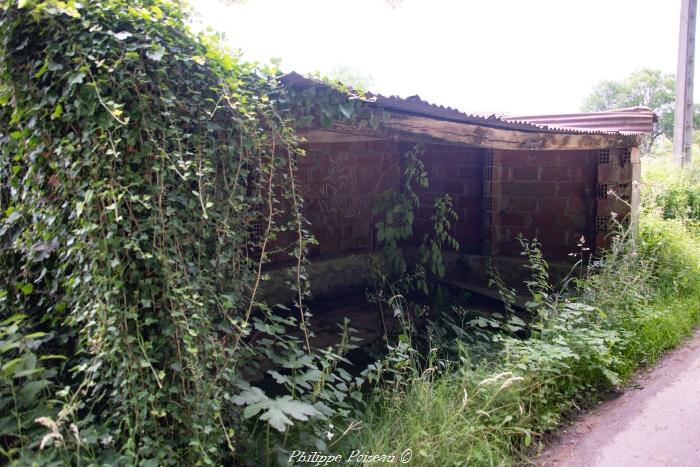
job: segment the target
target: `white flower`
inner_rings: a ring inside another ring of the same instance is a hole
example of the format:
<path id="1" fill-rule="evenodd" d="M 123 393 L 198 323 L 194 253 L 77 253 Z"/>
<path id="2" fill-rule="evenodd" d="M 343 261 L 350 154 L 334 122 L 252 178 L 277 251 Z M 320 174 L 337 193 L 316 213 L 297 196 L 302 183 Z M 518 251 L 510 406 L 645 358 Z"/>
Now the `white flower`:
<path id="1" fill-rule="evenodd" d="M 43 437 L 39 447 L 40 450 L 43 450 L 51 441 L 56 440 L 54 445 L 59 446 L 63 440 L 63 436 L 59 433 L 55 432 L 50 432 Z"/>
<path id="2" fill-rule="evenodd" d="M 39 424 L 45 427 L 50 429 L 53 433 L 58 431 L 58 425 L 51 418 L 47 417 L 39 417 L 34 420 L 34 422 Z"/>
<path id="3" fill-rule="evenodd" d="M 80 440 L 80 436 L 79 431 L 76 425 L 72 423 L 69 426 L 69 430 L 74 437 L 77 443 L 80 445 L 81 441 Z"/>

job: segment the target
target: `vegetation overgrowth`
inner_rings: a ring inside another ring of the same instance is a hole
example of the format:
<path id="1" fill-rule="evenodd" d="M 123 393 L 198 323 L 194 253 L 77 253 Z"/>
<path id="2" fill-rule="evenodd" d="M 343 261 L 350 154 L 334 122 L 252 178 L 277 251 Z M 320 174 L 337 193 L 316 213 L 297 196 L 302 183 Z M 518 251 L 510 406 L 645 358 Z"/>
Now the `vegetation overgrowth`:
<path id="1" fill-rule="evenodd" d="M 556 288 L 548 276 L 546 263 L 539 254 L 537 244 L 523 240 L 524 253 L 528 258 L 532 278 L 527 284 L 531 297 L 528 306 L 535 319 L 525 327 L 529 338 L 515 337 L 505 322 L 494 324 L 478 346 L 464 339 L 455 356 L 441 357 L 437 348 L 429 358 L 417 358 L 415 353 L 407 351 L 404 378 L 374 392 L 363 417 L 363 428 L 352 433 L 345 442 L 347 452 L 359 446 L 366 452 L 399 454 L 406 448 L 412 449 L 416 465 L 513 465 L 542 450 L 547 433 L 557 428 L 569 415 L 599 399 L 605 391 L 622 387 L 638 367 L 653 364 L 664 351 L 681 343 L 693 330 L 700 320 L 700 239 L 697 228 L 698 169 L 673 167 L 668 155 L 644 161 L 643 199 L 638 236 L 620 226 L 612 248 L 603 257 L 593 258 L 567 288 Z M 475 320 L 467 324 L 477 328 L 486 324 Z"/>
<path id="2" fill-rule="evenodd" d="M 308 98 L 293 100 L 276 78 L 278 69 L 245 62 L 221 45 L 216 37 L 192 34 L 183 2 L 164 0 L 108 0 L 93 2 L 3 0 L 0 4 L 0 260 L 0 455 L 6 461 L 37 464 L 214 465 L 256 458 L 261 438 L 266 463 L 274 446 L 285 447 L 293 422 L 303 422 L 304 443 L 321 443 L 323 433 L 316 424 L 352 409 L 346 400 L 357 384 L 337 368 L 342 347 L 311 353 L 306 309 L 305 252 L 312 240 L 301 213 L 303 203 L 294 184 L 295 157 L 303 157 L 295 131 Z M 291 309 L 263 302 L 260 291 L 265 278 L 262 269 L 274 254 L 296 263 L 289 278 Z M 324 123 L 340 113 L 350 119 L 355 101 L 340 107 L 330 98 L 322 99 Z M 263 360 L 282 367 L 265 390 L 246 381 L 259 380 Z"/>
<path id="3" fill-rule="evenodd" d="M 625 381 L 639 365 L 651 363 L 667 348 L 680 342 L 697 323 L 700 288 L 700 241 L 698 237 L 698 172 L 647 171 L 639 235 L 622 229 L 607 255 L 589 261 L 584 238 L 576 255 L 584 262 L 564 288 L 553 285 L 536 240 L 521 239 L 531 271 L 529 309 L 534 319 L 527 324 L 512 312 L 512 293 L 494 273 L 494 284 L 507 302 L 503 316 L 473 318 L 432 279 L 444 276 L 442 245 L 458 246 L 449 232 L 455 217 L 449 196 L 434 200 L 433 234 L 425 236 L 415 271 L 401 255 L 400 242 L 411 233 L 418 191 L 427 184 L 420 162 L 420 145 L 408 154 L 404 170 L 410 182 L 402 193 L 387 192 L 375 212 L 384 220 L 376 226 L 392 271 L 378 270 L 379 286 L 372 296 L 395 314 L 403 328 L 398 336 L 386 336 L 385 351 L 376 361 L 355 370 L 345 356 L 354 344 L 353 329 L 344 322 L 337 346 L 312 350 L 309 339 L 313 332 L 306 306 L 305 250 L 314 241 L 301 214 L 304 203 L 295 186 L 295 159 L 303 156 L 295 130 L 315 117 L 325 126 L 340 117 L 361 125 L 377 126 L 382 117 L 362 109 L 362 93 L 353 93 L 351 100 L 287 91 L 275 78 L 279 70 L 242 61 L 209 36 L 190 33 L 186 8 L 179 2 L 166 0 L 105 0 L 97 2 L 2 0 L 0 4 L 0 441 L 0 454 L 7 463 L 42 465 L 155 465 L 286 464 L 292 450 L 399 455 L 410 448 L 413 465 L 508 465 L 533 449 L 568 413 Z M 274 256 L 293 260 L 289 284 L 291 308 L 262 300 L 263 266 Z M 414 312 L 423 308 L 426 295 L 446 312 L 431 314 L 426 327 L 418 331 Z M 421 290 L 421 306 L 406 298 Z"/>

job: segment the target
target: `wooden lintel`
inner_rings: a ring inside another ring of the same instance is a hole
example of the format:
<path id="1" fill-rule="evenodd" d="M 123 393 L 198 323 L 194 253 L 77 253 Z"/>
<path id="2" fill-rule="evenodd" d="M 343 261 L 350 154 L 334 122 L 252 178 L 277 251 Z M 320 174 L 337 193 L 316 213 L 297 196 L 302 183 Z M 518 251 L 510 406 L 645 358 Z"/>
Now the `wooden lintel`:
<path id="1" fill-rule="evenodd" d="M 358 134 L 328 130 L 316 129 L 308 129 L 310 130 L 301 131 L 300 136 L 304 137 L 308 143 L 335 143 L 354 142 L 373 141 L 386 139 L 386 136 L 379 135 L 375 134 L 371 135 L 365 134 Z"/>
<path id="2" fill-rule="evenodd" d="M 310 129 L 301 133 L 310 142 L 332 142 L 365 141 L 381 139 L 388 140 L 402 140 L 463 146 L 513 150 L 584 150 L 638 147 L 641 141 L 638 135 L 613 135 L 536 132 L 495 128 L 396 113 L 391 113 L 389 117 L 379 125 L 378 129 L 360 128 L 347 123 L 334 123 L 330 129 Z"/>
<path id="3" fill-rule="evenodd" d="M 410 137 L 422 136 L 433 140 L 471 146 L 477 146 L 498 149 L 523 150 L 579 150 L 633 147 L 639 145 L 639 138 L 634 135 L 612 135 L 576 134 L 524 131 L 486 127 L 477 125 L 440 120 L 422 117 L 393 113 L 382 125 L 389 133 L 393 132 Z"/>

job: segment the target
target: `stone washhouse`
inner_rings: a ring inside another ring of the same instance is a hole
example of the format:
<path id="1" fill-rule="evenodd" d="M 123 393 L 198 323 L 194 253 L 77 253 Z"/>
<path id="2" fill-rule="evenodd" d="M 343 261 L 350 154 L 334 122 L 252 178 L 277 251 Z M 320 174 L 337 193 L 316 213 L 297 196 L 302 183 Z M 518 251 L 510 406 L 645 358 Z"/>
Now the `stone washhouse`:
<path id="1" fill-rule="evenodd" d="M 402 98 L 368 94 L 368 106 L 382 113 L 379 125 L 361 128 L 341 119 L 326 128 L 319 123 L 304 130 L 307 156 L 298 158 L 297 183 L 305 201 L 304 213 L 319 244 L 310 249 L 308 270 L 313 297 L 339 296 L 368 287 L 370 253 L 379 249 L 372 210 L 383 192 L 401 182 L 400 158 L 418 143 L 424 144 L 422 159 L 430 182 L 414 226 L 414 238 L 407 242 L 406 249 L 414 248 L 431 226 L 429 219 L 434 198 L 447 192 L 460 219 L 450 231 L 460 244 L 459 251 L 446 251 L 447 281 L 478 293 L 489 294 L 487 264 L 493 263 L 507 282 L 517 287 L 524 273 L 518 234 L 541 242 L 543 254 L 554 270 L 569 271 L 581 237 L 593 252 L 609 246 L 615 219 L 635 225 L 639 215 L 640 145 L 645 134 L 650 132 L 656 117 L 647 107 L 604 112 L 541 116 L 503 117 L 467 114 L 425 102 L 418 97 Z M 268 266 L 267 296 L 288 296 L 289 288 L 282 276 L 291 263 L 280 261 Z M 312 88 L 329 91 L 327 84 L 291 73 L 282 77 L 283 84 L 301 92 Z"/>

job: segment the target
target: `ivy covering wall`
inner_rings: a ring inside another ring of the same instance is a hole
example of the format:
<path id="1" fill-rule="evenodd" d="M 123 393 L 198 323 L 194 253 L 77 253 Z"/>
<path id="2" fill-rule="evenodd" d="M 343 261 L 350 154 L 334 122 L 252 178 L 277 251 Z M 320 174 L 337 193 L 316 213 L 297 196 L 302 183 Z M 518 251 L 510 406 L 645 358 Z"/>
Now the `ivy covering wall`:
<path id="1" fill-rule="evenodd" d="M 0 304 L 2 370 L 0 384 L 0 445 L 6 461 L 29 455 L 47 461 L 87 458 L 112 463 L 159 465 L 163 463 L 214 464 L 239 455 L 243 406 L 252 402 L 233 399 L 245 386 L 241 372 L 253 372 L 260 355 L 274 356 L 278 349 L 275 339 L 252 343 L 248 336 L 254 329 L 269 326 L 269 307 L 258 302 L 262 265 L 270 257 L 270 245 L 282 230 L 295 234 L 285 251 L 302 267 L 307 238 L 293 181 L 293 155 L 299 152 L 288 114 L 288 98 L 273 77 L 278 71 L 245 63 L 206 36 L 196 36 L 188 30 L 186 12 L 180 2 L 168 0 L 69 2 L 53 1 L 2 1 L 0 9 Z M 321 413 L 310 405 L 277 407 L 283 416 L 270 421 L 284 428 L 283 418 L 307 419 Z M 281 330 L 304 322 L 303 309 L 277 325 Z M 293 282 L 291 295 L 302 299 L 302 273 Z M 290 338 L 280 352 L 305 353 Z"/>

